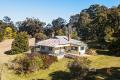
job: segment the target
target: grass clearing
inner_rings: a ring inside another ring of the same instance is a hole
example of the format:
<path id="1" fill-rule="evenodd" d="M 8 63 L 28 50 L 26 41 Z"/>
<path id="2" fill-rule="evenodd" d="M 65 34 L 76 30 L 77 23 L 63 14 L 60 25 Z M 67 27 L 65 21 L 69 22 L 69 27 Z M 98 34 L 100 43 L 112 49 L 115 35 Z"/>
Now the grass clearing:
<path id="1" fill-rule="evenodd" d="M 120 57 L 109 56 L 103 55 L 100 55 L 96 56 L 90 56 L 89 58 L 92 62 L 91 63 L 91 67 L 94 68 L 99 68 L 97 69 L 101 68 L 105 68 L 116 67 L 120 67 Z"/>

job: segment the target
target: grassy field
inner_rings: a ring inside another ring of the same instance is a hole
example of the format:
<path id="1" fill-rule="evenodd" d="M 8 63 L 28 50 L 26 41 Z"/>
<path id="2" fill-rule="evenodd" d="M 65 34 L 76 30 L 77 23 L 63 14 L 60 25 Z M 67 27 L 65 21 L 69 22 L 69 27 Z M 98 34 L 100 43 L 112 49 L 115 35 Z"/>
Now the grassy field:
<path id="1" fill-rule="evenodd" d="M 58 76 L 59 75 L 63 77 L 66 75 L 61 75 L 63 71 L 64 72 L 69 72 L 68 68 L 67 67 L 68 62 L 72 60 L 71 59 L 67 59 L 65 58 L 63 59 L 62 59 L 55 63 L 51 65 L 49 69 L 43 70 L 41 70 L 37 72 L 27 75 L 19 75 L 13 74 L 15 73 L 11 70 L 9 70 L 5 67 L 4 66 L 3 74 L 2 76 L 3 80 L 17 80 L 15 79 L 20 80 L 30 80 L 34 79 L 49 80 L 63 80 L 61 79 L 55 79 L 53 78 L 57 76 L 56 75 Z M 116 57 L 110 56 L 98 55 L 100 56 L 90 56 L 89 58 L 91 61 L 91 68 L 95 68 L 100 69 L 114 67 L 119 67 L 120 69 L 120 57 Z"/>
<path id="2" fill-rule="evenodd" d="M 92 69 L 93 68 L 97 68 L 97 69 L 101 68 L 105 68 L 116 67 L 120 67 L 120 57 L 108 56 L 104 55 L 101 55 L 97 56 L 91 56 L 88 58 L 92 61 L 91 64 Z"/>

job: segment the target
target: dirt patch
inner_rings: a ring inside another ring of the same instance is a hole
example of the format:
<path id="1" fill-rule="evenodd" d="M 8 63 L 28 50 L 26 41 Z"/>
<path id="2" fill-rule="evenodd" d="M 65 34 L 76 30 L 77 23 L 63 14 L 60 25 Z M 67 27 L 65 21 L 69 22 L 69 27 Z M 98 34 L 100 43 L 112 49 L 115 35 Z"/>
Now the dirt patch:
<path id="1" fill-rule="evenodd" d="M 17 55 L 8 55 L 4 54 L 4 52 L 10 50 L 11 48 L 11 46 L 13 39 L 9 39 L 7 40 L 2 41 L 4 42 L 0 42 L 0 63 L 6 63 L 11 60 L 15 58 L 14 57 Z M 29 40 L 29 46 L 34 46 L 35 44 L 35 40 L 36 39 L 32 38 L 30 39 Z"/>

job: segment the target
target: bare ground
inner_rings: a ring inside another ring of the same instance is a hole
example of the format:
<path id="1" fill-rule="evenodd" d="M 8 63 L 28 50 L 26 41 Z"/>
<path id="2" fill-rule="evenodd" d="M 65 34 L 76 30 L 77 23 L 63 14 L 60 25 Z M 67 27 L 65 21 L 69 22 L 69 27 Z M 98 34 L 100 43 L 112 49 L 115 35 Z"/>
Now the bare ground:
<path id="1" fill-rule="evenodd" d="M 6 40 L 2 41 L 4 42 L 0 42 L 0 63 L 7 63 L 8 61 L 13 59 L 16 55 L 8 55 L 4 54 L 4 52 L 10 50 L 11 48 L 11 46 L 13 39 L 10 39 Z M 35 40 L 36 39 L 32 38 L 30 39 L 29 40 L 29 46 L 34 46 L 35 42 Z"/>

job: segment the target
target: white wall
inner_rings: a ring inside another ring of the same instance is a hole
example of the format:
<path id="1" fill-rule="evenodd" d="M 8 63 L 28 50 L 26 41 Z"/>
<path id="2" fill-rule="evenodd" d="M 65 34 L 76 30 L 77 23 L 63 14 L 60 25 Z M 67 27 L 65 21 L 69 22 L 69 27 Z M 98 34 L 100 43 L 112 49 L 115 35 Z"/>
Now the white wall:
<path id="1" fill-rule="evenodd" d="M 45 46 L 44 45 L 44 49 L 40 48 L 42 47 L 40 46 L 36 48 L 36 51 L 40 52 L 53 53 L 53 51 L 49 50 L 49 47 Z"/>
<path id="2" fill-rule="evenodd" d="M 81 47 L 83 47 L 83 46 L 80 46 L 78 47 L 78 51 L 79 51 L 81 55 L 85 54 L 86 49 L 85 46 L 84 46 L 84 50 L 81 50 Z"/>
<path id="3" fill-rule="evenodd" d="M 59 50 L 55 50 L 54 53 L 56 54 L 60 54 L 60 52 L 64 52 L 64 49 L 57 49 Z"/>

